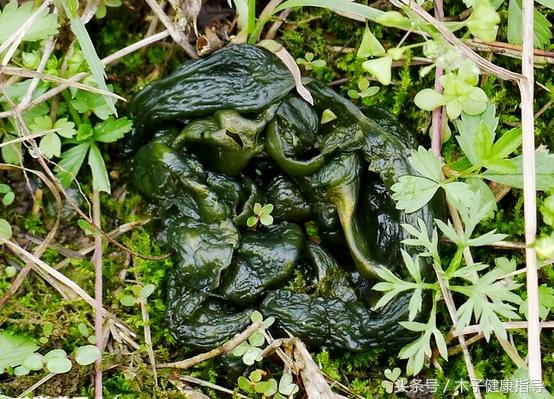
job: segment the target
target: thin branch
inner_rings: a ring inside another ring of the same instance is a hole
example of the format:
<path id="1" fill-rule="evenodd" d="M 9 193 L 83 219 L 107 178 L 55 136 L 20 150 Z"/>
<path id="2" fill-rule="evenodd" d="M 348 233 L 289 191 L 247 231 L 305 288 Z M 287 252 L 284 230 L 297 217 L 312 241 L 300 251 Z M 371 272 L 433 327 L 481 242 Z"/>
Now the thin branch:
<path id="1" fill-rule="evenodd" d="M 168 29 L 161 32 L 147 37 L 112 54 L 102 59 L 102 64 L 107 65 L 112 64 L 125 56 L 134 52 L 134 51 L 170 36 Z"/>
<path id="2" fill-rule="evenodd" d="M 528 321 L 514 321 L 512 322 L 503 322 L 503 327 L 508 330 L 509 329 L 528 329 Z M 462 334 L 465 335 L 473 334 L 481 332 L 481 325 L 472 325 L 466 327 L 462 330 Z M 539 323 L 540 328 L 545 328 L 554 329 L 554 321 L 547 321 Z"/>
<path id="3" fill-rule="evenodd" d="M 102 302 L 103 288 L 103 276 L 102 269 L 103 263 L 102 258 L 103 254 L 102 243 L 102 236 L 98 232 L 95 236 L 95 248 L 93 256 L 93 261 L 95 269 L 95 326 L 96 345 L 100 353 L 100 355 L 96 361 L 95 366 L 95 399 L 102 399 L 102 354 L 104 349 L 103 332 Z M 97 189 L 93 189 L 93 196 L 92 200 L 93 208 L 93 220 L 95 224 L 101 227 L 100 193 Z"/>
<path id="4" fill-rule="evenodd" d="M 471 60 L 484 71 L 495 75 L 504 80 L 508 80 L 519 81 L 524 77 L 520 74 L 498 66 L 487 60 L 482 57 L 474 51 L 466 44 L 456 37 L 445 24 L 439 21 L 431 15 L 415 2 L 411 0 L 391 0 L 392 3 L 398 6 L 402 4 L 409 8 L 422 18 L 425 21 L 433 25 L 441 34 L 445 40 L 454 46 L 460 49 L 465 56 Z"/>
<path id="5" fill-rule="evenodd" d="M 473 366 L 464 335 L 461 333 L 460 324 L 457 316 L 457 312 L 451 291 L 448 289 L 440 271 L 434 266 L 435 271 L 446 306 L 454 326 L 455 332 L 463 352 L 463 355 L 470 381 L 476 381 L 478 380 Z M 478 387 L 473 393 L 477 399 L 481 399 L 481 393 Z"/>
<path id="6" fill-rule="evenodd" d="M 178 379 L 186 382 L 195 384 L 200 385 L 205 387 L 223 392 L 238 398 L 249 399 L 247 396 L 235 392 L 231 390 L 209 382 L 190 376 L 179 376 Z"/>
<path id="7" fill-rule="evenodd" d="M 178 362 L 170 363 L 165 363 L 157 365 L 157 368 L 172 368 L 187 369 L 193 366 L 220 355 L 231 352 L 242 343 L 245 341 L 262 326 L 262 322 L 258 321 L 252 324 L 242 332 L 236 335 L 224 344 L 212 350 Z"/>
<path id="8" fill-rule="evenodd" d="M 528 322 L 528 355 L 529 379 L 534 382 L 542 383 L 542 373 L 540 339 L 540 328 L 537 259 L 535 250 L 532 246 L 535 240 L 537 226 L 536 203 L 534 116 L 533 106 L 534 96 L 534 66 L 533 62 L 534 14 L 534 0 L 522 0 L 522 22 L 523 32 L 522 55 L 522 74 L 524 78 L 519 81 L 519 86 L 521 94 L 521 119 L 523 143 L 522 147 L 523 163 L 523 185 L 525 230 L 527 282 L 526 286 L 528 306 L 527 316 Z"/>
<path id="9" fill-rule="evenodd" d="M 62 84 L 68 87 L 74 87 L 81 90 L 114 98 L 124 101 L 128 101 L 126 99 L 112 92 L 103 90 L 92 86 L 66 79 L 60 77 L 18 67 L 0 66 L 0 74 L 13 75 L 41 80 L 50 81 L 58 84 Z M 30 102 L 22 100 L 20 108 L 25 108 L 25 103 Z"/>
<path id="10" fill-rule="evenodd" d="M 151 8 L 168 31 L 171 36 L 185 51 L 191 58 L 198 58 L 196 51 L 192 45 L 189 42 L 186 36 L 182 31 L 177 28 L 176 24 L 172 22 L 159 5 L 156 0 L 145 0 L 146 2 Z"/>

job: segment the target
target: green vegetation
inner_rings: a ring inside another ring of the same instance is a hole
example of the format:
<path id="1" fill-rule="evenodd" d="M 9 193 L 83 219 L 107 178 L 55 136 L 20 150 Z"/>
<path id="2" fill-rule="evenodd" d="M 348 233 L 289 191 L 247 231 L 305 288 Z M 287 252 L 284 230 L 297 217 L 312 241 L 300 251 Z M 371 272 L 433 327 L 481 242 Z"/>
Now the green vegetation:
<path id="1" fill-rule="evenodd" d="M 354 353 L 309 348 L 316 363 L 330 380 L 343 385 L 347 397 L 407 397 L 397 390 L 417 378 L 437 385 L 436 397 L 470 397 L 469 388 L 455 396 L 458 380 L 469 381 L 467 366 L 452 331 L 453 325 L 440 284 L 423 281 L 418 277 L 418 262 L 430 261 L 452 292 L 462 326 L 477 325 L 485 337 L 468 346 L 477 379 L 500 381 L 527 377 L 520 361 L 527 356 L 527 335 L 524 329 L 506 329 L 504 322 L 527 318 L 524 252 L 519 248 L 524 236 L 520 99 L 516 84 L 474 67 L 431 26 L 411 10 L 379 2 L 370 7 L 344 0 L 311 0 L 312 7 L 305 0 L 286 1 L 270 12 L 265 20 L 255 20 L 264 5 L 242 0 L 232 2 L 238 14 L 237 40 L 258 41 L 286 7 L 294 7 L 275 35 L 305 76 L 322 81 L 365 111 L 377 105 L 390 111 L 419 136 L 422 147 L 407 156 L 412 171 L 394 183 L 398 208 L 410 211 L 426 205 L 433 195 L 447 197 L 460 214 L 462 229 L 444 217 L 406 230 L 407 244 L 419 257 L 407 257 L 395 276 L 379 269 L 379 293 L 374 302 L 380 306 L 402 291 L 416 298 L 428 296 L 435 299 L 428 319 L 408 321 L 420 308 L 417 300 L 408 302 L 404 327 L 415 331 L 413 340 L 399 354 L 378 349 Z M 191 376 L 253 398 L 301 396 L 305 388 L 302 379 L 284 371 L 278 352 L 258 361 L 262 348 L 276 342 L 261 328 L 235 352 L 249 363 L 231 354 L 200 363 L 188 370 L 157 369 L 157 380 L 151 366 L 152 356 L 158 364 L 181 360 L 198 353 L 176 342 L 166 324 L 168 274 L 177 267 L 158 233 L 159 227 L 143 197 L 133 192 L 124 146 L 132 139 L 126 103 L 113 96 L 113 92 L 128 99 L 149 82 L 168 75 L 188 57 L 171 38 L 142 48 L 104 67 L 99 60 L 143 38 L 153 15 L 146 3 L 101 0 L 89 23 L 80 22 L 87 2 L 56 0 L 53 6 L 46 5 L 17 44 L 12 36 L 43 2 L 4 2 L 0 17 L 0 60 L 6 58 L 0 95 L 1 177 L 0 239 L 18 246 L 2 245 L 0 267 L 0 299 L 14 287 L 32 252 L 91 295 L 94 291 L 95 266 L 91 256 L 97 231 L 91 218 L 93 193 L 100 191 L 101 227 L 125 247 L 103 240 L 104 306 L 136 335 L 126 335 L 126 329 L 111 325 L 110 339 L 102 357 L 104 398 L 181 398 L 192 385 L 179 377 Z M 44 279 L 45 268 L 34 267 L 0 309 L 0 368 L 7 368 L 0 378 L 0 395 L 17 396 L 50 373 L 56 374 L 34 391 L 35 395 L 93 396 L 95 331 L 92 307 L 56 279 Z M 540 320 L 552 321 L 554 276 L 551 261 L 554 256 L 552 156 L 554 119 L 552 70 L 542 57 L 535 57 L 535 135 L 537 167 L 539 226 L 535 248 L 539 256 Z M 498 65 L 513 71 L 520 71 L 521 1 L 445 1 L 446 24 L 459 38 Z M 280 219 L 284 211 L 270 194 L 244 215 L 241 226 L 255 236 Z M 552 1 L 543 0 L 536 3 L 534 46 L 540 50 L 552 51 Z M 554 371 L 554 339 L 549 329 L 542 332 L 544 385 L 552 392 Z M 431 112 L 444 106 L 440 163 L 431 150 Z M 290 277 L 287 288 L 304 295 L 314 291 L 300 264 Z M 330 126 L 342 115 L 326 106 L 316 114 L 318 122 Z M 312 242 L 320 244 L 325 232 L 315 222 L 301 226 Z M 74 85 L 56 95 L 47 97 L 63 80 L 80 77 L 81 86 Z M 443 68 L 442 91 L 433 90 L 436 67 Z M 201 388 L 211 398 L 232 397 L 216 389 Z M 54 240 L 47 239 L 59 213 L 61 220 Z M 47 169 L 60 178 L 65 187 L 57 187 Z M 503 238 L 517 249 L 494 246 Z M 290 354 L 295 343 L 286 341 L 281 348 Z M 369 19 L 365 23 L 347 19 L 354 14 Z M 42 65 L 40 79 L 33 81 L 31 73 Z M 478 41 L 506 43 L 508 50 Z M 433 13 L 431 2 L 414 2 Z M 19 103 L 23 118 L 10 113 Z M 247 314 L 244 326 L 259 319 Z M 262 167 L 253 174 L 270 177 Z M 474 264 L 463 256 L 470 249 Z M 48 49 L 52 38 L 57 40 L 50 54 Z M 342 16 L 324 8 L 332 5 Z M 507 397 L 498 392 L 486 398 Z M 18 356 L 6 359 L 8 350 Z M 174 20 L 169 4 L 165 9 Z"/>

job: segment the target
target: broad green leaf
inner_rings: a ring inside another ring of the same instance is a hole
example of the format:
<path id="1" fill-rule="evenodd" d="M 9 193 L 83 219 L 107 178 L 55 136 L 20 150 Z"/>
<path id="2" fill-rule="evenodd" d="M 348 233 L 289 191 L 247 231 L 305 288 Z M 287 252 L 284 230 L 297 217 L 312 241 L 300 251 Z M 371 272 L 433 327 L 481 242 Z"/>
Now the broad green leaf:
<path id="1" fill-rule="evenodd" d="M 366 27 L 362 39 L 360 46 L 357 52 L 357 58 L 362 58 L 364 59 L 373 56 L 380 56 L 385 55 L 385 50 L 378 40 L 372 33 L 366 23 Z"/>
<path id="2" fill-rule="evenodd" d="M 432 89 L 428 88 L 422 90 L 417 93 L 414 99 L 415 104 L 420 108 L 426 111 L 431 111 L 438 107 L 445 105 L 444 96 Z"/>
<path id="3" fill-rule="evenodd" d="M 10 223 L 5 220 L 6 219 L 0 218 L 0 239 L 4 240 L 8 240 L 11 238 L 12 234 L 12 229 Z"/>
<path id="4" fill-rule="evenodd" d="M 381 84 L 385 85 L 389 85 L 391 82 L 391 71 L 393 58 L 389 55 L 385 55 L 385 56 L 375 59 L 368 60 L 363 63 L 362 68 L 376 78 Z"/>
<path id="5" fill-rule="evenodd" d="M 109 107 L 104 100 L 103 97 L 97 94 L 84 91 L 81 90 L 77 90 L 75 97 L 71 102 L 71 105 L 80 113 L 85 113 L 91 111 L 102 120 L 106 120 L 112 113 Z"/>
<path id="6" fill-rule="evenodd" d="M 2 43 L 18 30 L 34 13 L 36 10 L 33 9 L 33 1 L 28 1 L 22 4 L 18 8 L 18 2 L 15 0 L 10 0 L 10 2 L 5 6 L 0 15 L 0 44 Z M 50 35 L 56 34 L 58 29 L 57 14 L 49 14 L 48 10 L 44 10 L 38 16 L 27 30 L 23 38 L 24 41 L 33 41 L 46 39 Z"/>
<path id="7" fill-rule="evenodd" d="M 105 164 L 101 154 L 100 150 L 96 144 L 92 144 L 89 151 L 88 159 L 88 163 L 91 169 L 92 173 L 92 179 L 93 187 L 98 190 L 104 192 L 111 193 L 109 180 Z"/>
<path id="8" fill-rule="evenodd" d="M 8 206 L 12 204 L 15 198 L 15 194 L 13 191 L 9 191 L 11 192 L 6 193 L 3 198 L 2 201 L 5 206 Z"/>
<path id="9" fill-rule="evenodd" d="M 522 19 L 521 0 L 509 0 L 508 14 L 507 37 L 509 43 L 520 45 L 522 44 L 522 27 L 521 23 Z M 550 29 L 552 25 L 539 11 L 535 10 L 534 13 L 534 46 L 541 49 L 545 48 L 549 44 L 552 37 L 552 33 Z"/>
<path id="10" fill-rule="evenodd" d="M 90 146 L 90 143 L 83 143 L 74 146 L 61 154 L 61 159 L 56 168 L 55 169 L 58 178 L 59 178 L 63 185 L 67 187 L 71 185 L 72 180 L 76 177 L 82 165 Z"/>
<path id="11" fill-rule="evenodd" d="M 91 345 L 84 345 L 76 349 L 75 355 L 75 359 L 78 364 L 85 366 L 93 363 L 100 357 L 100 353 L 99 349 L 95 346 Z"/>
<path id="12" fill-rule="evenodd" d="M 132 122 L 125 117 L 116 119 L 110 116 L 108 119 L 99 123 L 94 126 L 94 132 L 93 139 L 100 142 L 107 143 L 111 143 L 121 138 L 128 132 L 132 129 Z"/>
<path id="13" fill-rule="evenodd" d="M 237 384 L 239 387 L 241 389 L 247 392 L 251 392 L 252 390 L 252 385 L 250 381 L 245 377 L 244 376 L 240 376 L 238 379 Z"/>
<path id="14" fill-rule="evenodd" d="M 21 335 L 12 335 L 5 333 L 0 333 L 0 375 L 7 367 L 20 365 L 23 360 L 35 352 L 39 348 L 31 338 Z"/>

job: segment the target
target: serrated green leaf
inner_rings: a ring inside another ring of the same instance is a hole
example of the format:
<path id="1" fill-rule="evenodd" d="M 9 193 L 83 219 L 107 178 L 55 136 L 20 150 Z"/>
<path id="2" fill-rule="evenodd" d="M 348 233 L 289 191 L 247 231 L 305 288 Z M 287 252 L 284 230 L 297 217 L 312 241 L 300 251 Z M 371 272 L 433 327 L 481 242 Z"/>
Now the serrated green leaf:
<path id="1" fill-rule="evenodd" d="M 61 137 L 70 138 L 72 137 L 76 134 L 76 130 L 74 129 L 75 125 L 73 122 L 67 120 L 67 118 L 61 118 L 56 121 L 53 127 L 56 129 L 58 135 L 63 136 Z"/>
<path id="2" fill-rule="evenodd" d="M 420 145 L 417 150 L 418 151 L 412 150 L 411 155 L 408 159 L 410 163 L 419 174 L 424 177 L 428 178 L 437 182 L 439 182 L 441 178 L 441 165 L 440 161 L 434 154 L 431 149 L 427 150 Z"/>
<path id="3" fill-rule="evenodd" d="M 22 4 L 18 8 L 18 2 L 15 0 L 10 0 L 10 2 L 5 6 L 0 15 L 0 25 L 3 29 L 0 29 L 0 44 L 7 40 L 15 32 L 37 11 L 33 9 L 33 1 L 28 1 Z M 43 10 L 35 19 L 30 27 L 26 31 L 22 41 L 33 41 L 46 39 L 50 35 L 56 34 L 58 29 L 57 14 L 49 14 L 48 10 Z"/>
<path id="4" fill-rule="evenodd" d="M 109 117 L 108 119 L 99 123 L 94 126 L 94 131 L 93 140 L 105 143 L 111 143 L 123 137 L 128 132 L 132 129 L 132 122 L 125 117 L 117 119 L 113 117 Z"/>
<path id="5" fill-rule="evenodd" d="M 414 176 L 401 176 L 395 184 L 390 188 L 393 192 L 392 198 L 397 202 L 396 207 L 401 210 L 403 210 L 407 213 L 411 213 L 416 211 L 428 203 L 433 197 L 440 186 L 437 182 L 426 178 Z"/>

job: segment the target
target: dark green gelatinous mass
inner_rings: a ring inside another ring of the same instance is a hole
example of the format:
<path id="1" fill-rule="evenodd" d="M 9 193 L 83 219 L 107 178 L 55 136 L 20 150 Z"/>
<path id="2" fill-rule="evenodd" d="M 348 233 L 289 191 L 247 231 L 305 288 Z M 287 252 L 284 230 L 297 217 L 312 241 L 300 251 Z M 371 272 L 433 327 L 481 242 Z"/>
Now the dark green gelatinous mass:
<path id="1" fill-rule="evenodd" d="M 130 106 L 135 125 L 129 149 L 133 156 L 132 182 L 154 204 L 162 230 L 160 235 L 175 254 L 176 266 L 170 275 L 168 285 L 168 322 L 176 338 L 185 345 L 197 348 L 211 348 L 224 342 L 247 326 L 251 312 L 257 308 L 266 317 L 275 315 L 277 329 L 286 330 L 312 345 L 344 350 L 358 351 L 373 347 L 398 348 L 414 337 L 397 323 L 407 319 L 410 294 L 397 297 L 381 310 L 371 310 L 379 294 L 370 288 L 378 279 L 374 269 L 383 266 L 402 274 L 400 248 L 415 256 L 413 250 L 400 244 L 406 235 L 400 225 L 404 223 L 415 225 L 418 217 L 430 222 L 433 216 L 429 207 L 408 215 L 398 211 L 390 195 L 390 186 L 403 174 L 414 173 L 407 161 L 409 151 L 417 145 L 409 132 L 388 112 L 375 108 L 363 111 L 319 82 L 311 81 L 307 86 L 315 101 L 313 107 L 296 94 L 291 73 L 273 54 L 250 45 L 235 45 L 220 50 L 208 58 L 186 63 L 171 75 L 149 85 L 136 95 Z M 273 204 L 273 225 L 247 228 L 246 221 L 253 214 L 254 203 Z M 327 124 L 320 124 L 320 116 L 328 108 L 338 117 Z M 422 262 L 422 276 L 432 279 L 429 265 Z M 418 318 L 424 318 L 429 306 L 424 306 Z"/>

